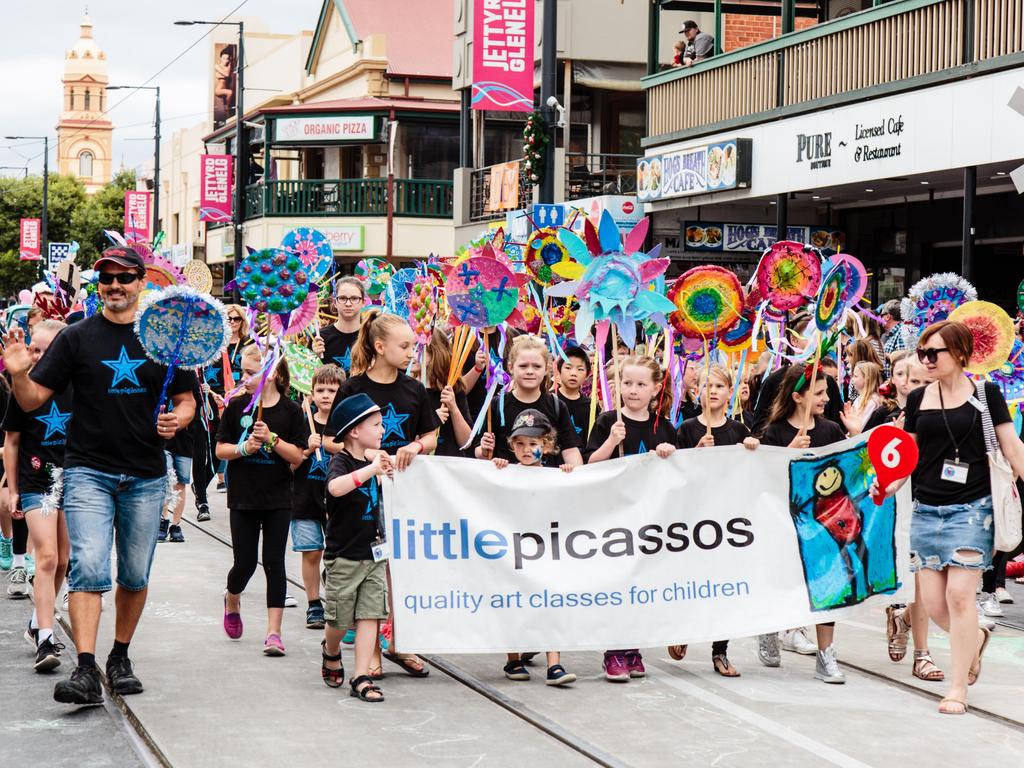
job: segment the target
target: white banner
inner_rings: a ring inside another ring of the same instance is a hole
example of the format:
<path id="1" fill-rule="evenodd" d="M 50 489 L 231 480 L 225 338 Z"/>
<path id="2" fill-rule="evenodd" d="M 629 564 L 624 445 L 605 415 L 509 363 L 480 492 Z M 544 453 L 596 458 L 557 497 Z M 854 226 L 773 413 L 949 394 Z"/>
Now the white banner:
<path id="1" fill-rule="evenodd" d="M 808 453 L 763 446 L 753 453 L 738 446 L 677 452 L 666 460 L 650 454 L 588 465 L 571 473 L 513 466 L 500 471 L 489 462 L 426 456 L 384 486 L 386 526 L 390 543 L 396 646 L 403 651 L 427 653 L 504 652 L 510 649 L 599 650 L 711 641 L 842 619 L 866 601 L 881 605 L 913 598 L 908 554 L 910 491 L 908 483 L 897 498 L 877 508 L 866 493 L 872 475 L 863 437 Z"/>

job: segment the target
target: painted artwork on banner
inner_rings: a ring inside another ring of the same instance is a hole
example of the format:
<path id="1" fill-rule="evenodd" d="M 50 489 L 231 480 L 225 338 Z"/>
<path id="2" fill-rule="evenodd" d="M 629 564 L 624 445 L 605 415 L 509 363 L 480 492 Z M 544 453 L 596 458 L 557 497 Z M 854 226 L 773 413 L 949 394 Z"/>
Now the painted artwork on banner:
<path id="1" fill-rule="evenodd" d="M 865 443 L 842 452 L 819 458 L 794 460 L 790 465 L 790 510 L 797 535 L 811 609 L 817 611 L 859 604 L 872 595 L 892 593 L 901 586 L 897 574 L 895 541 L 896 501 L 890 497 L 877 507 L 868 494 L 874 474 Z"/>
<path id="2" fill-rule="evenodd" d="M 41 220 L 37 218 L 22 218 L 20 221 L 20 234 L 19 257 L 22 261 L 32 261 L 39 260 L 41 256 Z"/>
<path id="3" fill-rule="evenodd" d="M 777 241 L 777 227 L 773 225 L 702 221 L 686 221 L 683 226 L 683 240 L 686 250 L 705 252 L 762 252 Z M 845 234 L 840 230 L 825 226 L 795 226 L 787 226 L 787 240 L 814 245 L 824 256 L 831 256 L 845 248 Z"/>
<path id="4" fill-rule="evenodd" d="M 216 43 L 214 47 L 213 67 L 211 75 L 212 89 L 212 106 L 214 129 L 220 128 L 235 116 L 237 87 L 237 44 Z"/>
<path id="5" fill-rule="evenodd" d="M 518 208 L 519 175 L 520 169 L 517 161 L 491 166 L 488 178 L 489 185 L 486 197 L 485 211 L 492 212 L 514 210 Z"/>
<path id="6" fill-rule="evenodd" d="M 683 149 L 659 155 L 643 157 L 637 160 L 637 197 L 640 202 L 645 202 L 749 187 L 751 179 L 752 142 L 747 139 L 733 139 L 712 144 Z"/>
<path id="7" fill-rule="evenodd" d="M 472 108 L 478 110 L 528 112 L 533 111 L 534 33 L 534 2 L 530 0 L 474 0 L 473 12 L 474 24 Z"/>
<path id="8" fill-rule="evenodd" d="M 130 242 L 150 242 L 150 207 L 151 195 L 150 191 L 134 190 L 126 190 L 124 201 L 124 238 Z"/>
<path id="9" fill-rule="evenodd" d="M 199 221 L 226 222 L 232 219 L 233 163 L 233 156 L 224 154 L 202 154 L 201 159 L 200 200 Z"/>

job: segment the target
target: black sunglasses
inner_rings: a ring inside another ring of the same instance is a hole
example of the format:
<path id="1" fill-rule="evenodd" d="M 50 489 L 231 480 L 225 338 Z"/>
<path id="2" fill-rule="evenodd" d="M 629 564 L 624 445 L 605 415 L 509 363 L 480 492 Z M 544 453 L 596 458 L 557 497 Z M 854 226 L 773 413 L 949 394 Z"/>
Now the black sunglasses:
<path id="1" fill-rule="evenodd" d="M 140 279 L 140 275 L 135 272 L 125 272 L 117 273 L 101 272 L 98 276 L 99 283 L 105 285 L 112 285 L 115 281 L 121 285 L 128 285 L 135 281 Z"/>
<path id="2" fill-rule="evenodd" d="M 242 320 L 242 318 L 238 316 L 228 316 L 228 322 L 231 323 L 240 323 Z"/>
<path id="3" fill-rule="evenodd" d="M 915 351 L 920 362 L 928 362 L 934 364 L 936 363 L 940 353 L 949 351 L 949 348 L 919 348 Z"/>

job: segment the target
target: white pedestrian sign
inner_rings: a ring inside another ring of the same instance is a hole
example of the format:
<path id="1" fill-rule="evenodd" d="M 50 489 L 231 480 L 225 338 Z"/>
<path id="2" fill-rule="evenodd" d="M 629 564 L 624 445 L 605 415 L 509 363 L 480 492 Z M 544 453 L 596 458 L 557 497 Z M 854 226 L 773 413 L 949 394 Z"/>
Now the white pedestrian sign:
<path id="1" fill-rule="evenodd" d="M 49 272 L 55 272 L 59 262 L 68 257 L 71 251 L 71 243 L 50 242 L 48 246 L 47 257 L 47 267 Z"/>

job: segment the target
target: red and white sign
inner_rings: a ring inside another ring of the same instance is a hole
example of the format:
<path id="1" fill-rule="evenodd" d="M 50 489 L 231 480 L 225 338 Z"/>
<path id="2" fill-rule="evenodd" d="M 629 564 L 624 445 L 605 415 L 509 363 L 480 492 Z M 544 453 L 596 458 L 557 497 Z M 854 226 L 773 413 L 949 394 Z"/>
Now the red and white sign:
<path id="1" fill-rule="evenodd" d="M 230 221 L 232 217 L 232 184 L 233 156 L 224 154 L 202 154 L 201 159 L 200 202 L 199 221 L 222 222 Z"/>
<path id="2" fill-rule="evenodd" d="M 533 110 L 534 34 L 534 0 L 475 0 L 473 13 L 474 25 L 472 107 L 478 110 L 528 112 Z"/>
<path id="3" fill-rule="evenodd" d="M 20 260 L 39 260 L 41 251 L 41 220 L 36 218 L 21 218 L 20 223 Z"/>
<path id="4" fill-rule="evenodd" d="M 872 431 L 868 440 L 868 452 L 870 461 L 876 473 L 879 490 L 883 492 L 892 483 L 911 475 L 918 463 L 918 449 L 916 443 L 907 432 L 892 425 L 882 425 Z M 878 506 L 885 498 L 881 495 L 874 495 L 873 499 Z"/>
<path id="5" fill-rule="evenodd" d="M 633 213 L 635 208 L 634 204 L 631 200 L 627 200 L 622 203 L 621 209 L 623 213 L 628 215 Z"/>
<path id="6" fill-rule="evenodd" d="M 131 242 L 150 242 L 151 195 L 150 191 L 128 190 L 125 192 L 124 215 L 124 238 Z"/>
<path id="7" fill-rule="evenodd" d="M 325 143 L 353 141 L 376 141 L 375 117 L 365 115 L 346 115 L 344 116 L 325 116 L 280 118 L 276 120 L 275 141 L 284 142 Z"/>

